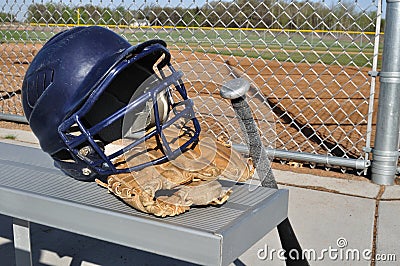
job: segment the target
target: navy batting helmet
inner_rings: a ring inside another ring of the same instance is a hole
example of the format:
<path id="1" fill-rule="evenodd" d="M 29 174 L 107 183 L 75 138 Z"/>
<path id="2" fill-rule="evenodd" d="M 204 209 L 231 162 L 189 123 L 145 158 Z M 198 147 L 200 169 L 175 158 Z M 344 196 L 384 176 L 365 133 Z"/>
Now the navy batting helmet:
<path id="1" fill-rule="evenodd" d="M 39 140 L 41 148 L 53 158 L 56 166 L 75 179 L 84 180 L 92 180 L 96 177 L 138 170 L 151 164 L 160 163 L 176 156 L 191 144 L 197 140 L 200 132 L 200 127 L 193 110 L 193 103 L 187 96 L 186 90 L 181 80 L 182 72 L 174 70 L 170 62 L 171 56 L 163 40 L 152 40 L 133 46 L 122 37 L 110 30 L 102 27 L 93 26 L 91 27 L 78 27 L 61 32 L 49 40 L 37 54 L 27 70 L 22 87 L 22 101 L 25 115 L 33 132 Z M 120 169 L 114 165 L 113 160 L 153 136 L 159 137 L 161 144 L 165 146 L 165 156 L 152 161 Z M 162 131 L 176 120 L 176 117 L 184 117 L 192 124 L 194 135 L 178 148 L 171 149 Z M 141 129 L 144 133 L 130 144 L 108 154 L 105 153 L 105 146 L 122 138 L 132 128 L 125 125 L 126 117 L 130 124 L 134 124 L 139 120 L 144 125 Z M 172 117 L 170 110 L 174 110 Z"/>

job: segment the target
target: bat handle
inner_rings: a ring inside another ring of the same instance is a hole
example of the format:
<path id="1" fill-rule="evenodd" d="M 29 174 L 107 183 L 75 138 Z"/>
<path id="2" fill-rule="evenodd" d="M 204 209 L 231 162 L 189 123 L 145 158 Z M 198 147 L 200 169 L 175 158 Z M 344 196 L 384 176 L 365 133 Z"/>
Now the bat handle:
<path id="1" fill-rule="evenodd" d="M 248 143 L 250 157 L 252 158 L 257 174 L 261 181 L 262 186 L 272 188 L 278 188 L 271 168 L 271 164 L 261 140 L 258 130 L 258 128 L 254 120 L 251 109 L 246 100 L 246 94 L 250 88 L 250 84 L 246 79 L 240 78 L 236 78 L 223 84 L 220 90 L 220 94 L 222 98 L 229 99 L 236 114 L 244 134 Z"/>

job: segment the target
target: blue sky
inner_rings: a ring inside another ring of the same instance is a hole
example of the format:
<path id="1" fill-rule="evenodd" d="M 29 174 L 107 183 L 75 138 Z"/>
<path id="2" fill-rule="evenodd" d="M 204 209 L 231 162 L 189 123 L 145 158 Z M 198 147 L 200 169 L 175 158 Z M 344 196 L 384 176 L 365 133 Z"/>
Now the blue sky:
<path id="1" fill-rule="evenodd" d="M 207 2 L 211 2 L 212 0 L 144 0 L 135 0 L 131 1 L 121 0 L 71 0 L 68 2 L 72 5 L 80 5 L 91 4 L 96 5 L 116 7 L 121 6 L 130 7 L 134 9 L 140 7 L 146 6 L 152 3 L 157 3 L 161 5 L 190 7 L 201 6 Z M 3 12 L 10 12 L 16 14 L 18 19 L 23 18 L 26 12 L 29 5 L 33 3 L 53 2 L 58 3 L 62 3 L 56 0 L 49 1 L 43 0 L 45 1 L 29 0 L 31 1 L 23 0 L 8 0 L 4 4 L 0 3 L 0 7 Z M 379 0 L 357 0 L 353 1 L 347 0 L 325 0 L 321 1 L 313 0 L 309 0 L 312 2 L 322 2 L 329 6 L 334 5 L 341 1 L 342 2 L 356 2 L 359 7 L 363 9 L 376 9 L 377 1 Z M 386 0 L 382 0 L 383 2 L 383 15 L 385 15 L 386 4 Z"/>

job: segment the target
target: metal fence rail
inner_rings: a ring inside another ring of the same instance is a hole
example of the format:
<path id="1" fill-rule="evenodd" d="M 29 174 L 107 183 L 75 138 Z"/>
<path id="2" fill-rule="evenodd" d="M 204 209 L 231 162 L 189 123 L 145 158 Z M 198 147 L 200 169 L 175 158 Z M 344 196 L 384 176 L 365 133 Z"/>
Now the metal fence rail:
<path id="1" fill-rule="evenodd" d="M 104 25 L 125 36 L 130 42 L 135 43 L 154 38 L 160 38 L 166 40 L 177 64 L 196 82 L 191 83 L 192 95 L 199 96 L 200 113 L 212 112 L 228 121 L 228 130 L 235 131 L 234 119 L 214 100 L 218 99 L 218 87 L 227 77 L 242 76 L 249 78 L 252 82 L 253 93 L 250 100 L 270 152 L 277 158 L 309 162 L 312 166 L 319 164 L 364 170 L 369 167 L 370 154 L 373 144 L 376 121 L 375 117 L 376 101 L 376 75 L 380 67 L 382 8 L 382 1 L 286 1 L 253 0 L 211 1 L 198 0 L 177 2 L 171 1 L 135 2 L 131 3 L 104 1 L 97 4 L 83 0 L 66 4 L 53 0 L 41 5 L 35 2 L 11 0 L 1 6 L 0 21 L 1 56 L 0 61 L 0 119 L 23 121 L 20 94 L 21 83 L 25 72 L 35 54 L 50 37 L 63 29 L 80 25 Z M 206 120 L 205 125 L 212 129 L 216 128 Z M 240 136 L 236 136 L 239 144 L 244 142 Z M 202 70 L 196 69 L 202 64 Z"/>

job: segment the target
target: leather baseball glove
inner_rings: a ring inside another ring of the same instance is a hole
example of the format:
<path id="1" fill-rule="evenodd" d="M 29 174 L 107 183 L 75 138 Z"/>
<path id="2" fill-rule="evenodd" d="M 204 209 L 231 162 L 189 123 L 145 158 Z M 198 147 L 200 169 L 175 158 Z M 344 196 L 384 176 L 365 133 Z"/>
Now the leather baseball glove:
<path id="1" fill-rule="evenodd" d="M 180 214 L 189 210 L 191 205 L 220 205 L 227 201 L 231 192 L 231 188 L 223 188 L 218 179 L 225 178 L 236 181 L 244 181 L 251 177 L 255 171 L 251 161 L 245 161 L 228 143 L 216 138 L 201 134 L 199 140 L 175 159 L 164 163 L 150 166 L 139 171 L 123 174 L 110 175 L 107 179 L 107 184 L 97 179 L 96 182 L 134 208 L 143 212 L 153 214 L 160 217 L 173 216 Z M 133 150 L 118 160 L 117 164 L 124 168 L 144 161 L 153 160 L 164 155 L 162 147 L 157 139 L 151 138 L 145 142 L 146 152 L 140 151 L 139 148 Z M 167 133 L 176 145 L 187 141 L 190 136 L 188 132 L 169 130 Z"/>

